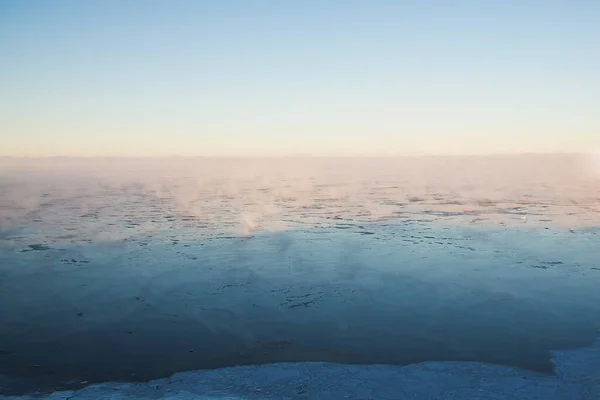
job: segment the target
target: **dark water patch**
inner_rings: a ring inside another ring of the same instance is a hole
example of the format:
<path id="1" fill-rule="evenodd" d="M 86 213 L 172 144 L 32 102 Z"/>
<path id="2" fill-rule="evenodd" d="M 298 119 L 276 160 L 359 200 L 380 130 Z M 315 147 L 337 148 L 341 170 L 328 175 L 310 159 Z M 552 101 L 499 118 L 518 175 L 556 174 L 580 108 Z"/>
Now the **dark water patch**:
<path id="1" fill-rule="evenodd" d="M 20 252 L 39 251 L 45 251 L 52 250 L 52 248 L 42 244 L 33 244 L 28 246 L 28 249 L 25 249 Z"/>
<path id="2" fill-rule="evenodd" d="M 465 249 L 467 250 L 474 251 L 478 250 L 475 248 L 470 246 L 456 245 L 457 248 Z"/>
<path id="3" fill-rule="evenodd" d="M 68 234 L 66 235 L 61 235 L 56 237 L 59 239 L 64 240 L 73 239 L 77 237 L 76 235 L 72 234 Z"/>
<path id="4" fill-rule="evenodd" d="M 88 214 L 84 214 L 79 217 L 82 218 L 97 218 L 95 219 L 99 218 L 99 215 L 96 213 L 86 213 Z"/>
<path id="5" fill-rule="evenodd" d="M 424 210 L 420 213 L 430 215 L 446 217 L 459 216 L 475 215 L 479 215 L 481 213 L 478 211 L 459 211 L 461 212 L 453 211 L 431 210 Z"/>
<path id="6" fill-rule="evenodd" d="M 406 203 L 395 201 L 397 200 L 385 200 L 380 203 L 380 204 L 385 205 L 402 207 L 406 206 Z"/>
<path id="7" fill-rule="evenodd" d="M 309 307 L 317 301 L 315 298 L 314 300 L 313 300 L 298 302 L 286 305 L 287 308 L 292 309 L 302 307 Z"/>
<path id="8" fill-rule="evenodd" d="M 90 262 L 86 260 L 77 261 L 79 260 L 73 259 L 63 259 L 59 260 L 63 263 L 68 264 L 86 264 Z"/>

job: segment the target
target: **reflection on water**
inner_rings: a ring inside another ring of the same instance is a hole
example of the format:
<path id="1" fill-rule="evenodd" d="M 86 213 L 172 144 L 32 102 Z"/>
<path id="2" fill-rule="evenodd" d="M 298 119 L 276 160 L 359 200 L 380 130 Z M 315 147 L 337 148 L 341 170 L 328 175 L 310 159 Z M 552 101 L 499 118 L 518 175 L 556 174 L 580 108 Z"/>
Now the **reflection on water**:
<path id="1" fill-rule="evenodd" d="M 600 254 L 598 229 L 599 203 L 592 175 L 586 175 L 574 158 L 508 159 L 316 160 L 257 161 L 183 160 L 146 164 L 130 161 L 94 165 L 82 160 L 76 173 L 66 173 L 75 161 L 57 161 L 49 166 L 5 165 L 1 178 L 2 244 L 0 250 L 0 373 L 32 382 L 37 388 L 56 388 L 69 382 L 152 379 L 179 371 L 242 364 L 311 360 L 367 364 L 407 364 L 430 360 L 469 360 L 516 366 L 551 373 L 550 350 L 589 346 L 600 330 Z"/>

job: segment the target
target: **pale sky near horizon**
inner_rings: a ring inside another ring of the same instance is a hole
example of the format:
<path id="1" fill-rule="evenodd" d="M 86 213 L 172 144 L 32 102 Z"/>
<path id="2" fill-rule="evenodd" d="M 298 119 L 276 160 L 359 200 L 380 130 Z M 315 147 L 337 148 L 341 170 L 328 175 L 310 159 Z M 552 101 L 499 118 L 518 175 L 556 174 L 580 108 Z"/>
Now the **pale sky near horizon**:
<path id="1" fill-rule="evenodd" d="M 503 1 L 306 0 L 293 2 L 274 0 L 155 1 L 149 0 L 1 0 L 0 9 L 0 156 L 58 156 L 263 155 L 309 154 L 348 155 L 435 153 L 577 152 L 600 148 L 600 1 L 507 0 Z"/>

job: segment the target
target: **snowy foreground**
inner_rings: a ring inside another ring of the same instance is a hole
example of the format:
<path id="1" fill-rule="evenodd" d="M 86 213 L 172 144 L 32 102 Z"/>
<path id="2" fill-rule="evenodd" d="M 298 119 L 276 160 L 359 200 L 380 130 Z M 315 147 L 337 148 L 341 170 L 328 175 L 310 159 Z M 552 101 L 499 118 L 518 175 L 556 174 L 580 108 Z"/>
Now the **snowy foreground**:
<path id="1" fill-rule="evenodd" d="M 346 365 L 323 363 L 290 363 L 179 373 L 169 378 L 151 381 L 147 383 L 108 383 L 93 385 L 77 391 L 57 392 L 39 399 L 66 400 L 103 399 L 305 399 L 426 399 L 445 400 L 458 399 L 473 400 L 494 399 L 545 400 L 560 399 L 585 400 L 600 399 L 600 339 L 594 347 L 567 351 L 554 352 L 557 376 L 547 376 L 513 368 L 470 362 L 429 362 L 402 367 L 378 365 L 372 366 Z M 25 400 L 37 398 L 32 396 L 12 397 L 0 397 L 4 400 Z"/>

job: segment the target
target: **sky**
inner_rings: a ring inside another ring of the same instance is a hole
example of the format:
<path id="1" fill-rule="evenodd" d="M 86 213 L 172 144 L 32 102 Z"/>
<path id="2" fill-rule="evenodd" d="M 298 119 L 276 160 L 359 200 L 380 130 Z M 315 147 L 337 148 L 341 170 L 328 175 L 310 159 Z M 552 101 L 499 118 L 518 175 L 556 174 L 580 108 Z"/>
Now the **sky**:
<path id="1" fill-rule="evenodd" d="M 477 154 L 539 152 L 577 152 L 600 149 L 600 2 L 592 0 L 487 0 L 386 0 L 215 0 L 211 1 L 155 0 L 0 0 L 0 156 L 192 156 Z"/>

